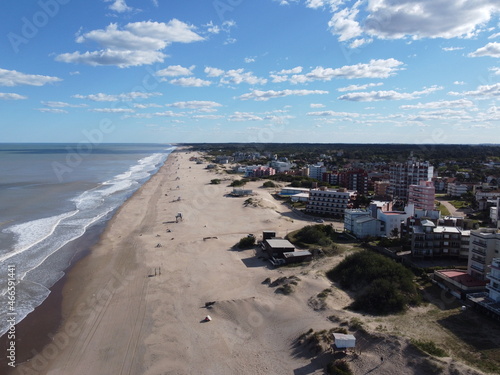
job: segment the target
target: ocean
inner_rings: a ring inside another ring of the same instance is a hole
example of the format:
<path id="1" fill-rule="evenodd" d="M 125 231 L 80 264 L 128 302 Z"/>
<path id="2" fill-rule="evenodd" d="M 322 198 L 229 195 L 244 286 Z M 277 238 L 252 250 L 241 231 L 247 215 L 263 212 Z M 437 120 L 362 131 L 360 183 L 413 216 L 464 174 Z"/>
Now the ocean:
<path id="1" fill-rule="evenodd" d="M 49 288 L 62 277 L 74 258 L 86 250 L 70 245 L 92 232 L 93 228 L 101 227 L 125 201 L 129 197 L 161 167 L 174 147 L 159 144 L 0 144 L 0 317 L 15 316 L 16 324 L 43 302 L 50 292 Z M 9 319 L 0 319 L 0 336 L 9 330 Z"/>

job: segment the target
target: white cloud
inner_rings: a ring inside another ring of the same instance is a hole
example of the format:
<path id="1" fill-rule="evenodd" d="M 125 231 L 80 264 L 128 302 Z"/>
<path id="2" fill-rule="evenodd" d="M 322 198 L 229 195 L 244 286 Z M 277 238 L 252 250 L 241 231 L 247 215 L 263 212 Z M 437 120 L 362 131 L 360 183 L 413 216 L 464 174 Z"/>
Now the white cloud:
<path id="1" fill-rule="evenodd" d="M 188 43 L 205 40 L 199 35 L 193 31 L 195 27 L 174 19 L 166 23 L 148 21 L 129 23 L 121 30 L 117 24 L 110 24 L 104 29 L 93 30 L 76 38 L 77 43 L 86 43 L 90 41 L 98 43 L 103 49 L 95 51 L 64 53 L 56 56 L 56 61 L 71 63 L 79 63 L 93 66 L 108 65 L 115 65 L 121 67 L 136 66 L 161 62 L 165 59 L 166 55 L 161 51 L 174 42 Z"/>
<path id="2" fill-rule="evenodd" d="M 306 0 L 306 6 L 313 9 L 324 8 L 324 7 L 329 6 L 332 11 L 335 11 L 338 7 L 340 5 L 345 1 L 343 0 Z"/>
<path id="3" fill-rule="evenodd" d="M 448 101 L 444 100 L 432 102 L 424 103 L 420 103 L 413 105 L 405 105 L 399 107 L 402 109 L 426 109 L 449 108 L 467 108 L 474 107 L 474 103 L 472 101 L 465 99 L 458 99 L 460 100 Z"/>
<path id="4" fill-rule="evenodd" d="M 224 117 L 225 116 L 219 115 L 194 115 L 190 117 L 194 119 L 213 119 L 211 120 L 220 119 Z"/>
<path id="5" fill-rule="evenodd" d="M 473 1 L 459 0 L 455 1 L 445 0 L 374 0 L 349 2 L 341 0 L 306 0 L 306 6 L 315 9 L 321 9 L 329 5 L 332 17 L 328 24 L 332 33 L 338 36 L 338 41 L 347 41 L 362 37 L 377 37 L 383 39 L 397 39 L 409 37 L 413 39 L 432 38 L 470 38 L 485 30 L 486 24 L 494 18 L 500 11 L 500 3 L 496 0 L 481 0 Z M 352 42 L 351 46 L 355 48 L 359 46 L 361 42 Z"/>
<path id="6" fill-rule="evenodd" d="M 14 93 L 0 93 L 0 100 L 21 100 L 28 99 L 28 97 Z"/>
<path id="7" fill-rule="evenodd" d="M 89 109 L 89 111 L 104 113 L 131 113 L 136 112 L 132 109 L 126 108 L 98 108 L 94 109 Z"/>
<path id="8" fill-rule="evenodd" d="M 297 67 L 290 69 L 284 69 L 278 72 L 276 72 L 276 74 L 283 75 L 295 74 L 299 74 L 303 71 L 303 67 L 301 66 L 297 66 Z"/>
<path id="9" fill-rule="evenodd" d="M 347 7 L 337 12 L 335 12 L 331 20 L 329 21 L 328 26 L 332 29 L 332 33 L 339 35 L 338 40 L 342 42 L 361 36 L 363 32 L 362 28 L 359 22 L 355 20 L 359 12 L 355 4 L 353 8 L 349 8 Z"/>
<path id="10" fill-rule="evenodd" d="M 244 60 L 245 63 L 252 63 L 256 61 L 255 57 L 246 57 Z"/>
<path id="11" fill-rule="evenodd" d="M 310 116 L 314 116 L 327 117 L 331 116 L 340 117 L 358 117 L 361 115 L 358 113 L 345 112 L 325 111 L 320 111 L 318 112 L 308 112 L 307 115 Z"/>
<path id="12" fill-rule="evenodd" d="M 351 93 L 343 95 L 337 98 L 340 100 L 355 101 L 370 102 L 374 101 L 391 100 L 410 100 L 419 98 L 421 95 L 428 94 L 435 91 L 442 89 L 442 87 L 433 86 L 420 91 L 416 91 L 409 93 L 403 93 L 392 90 L 386 91 L 375 91 L 367 92 Z"/>
<path id="13" fill-rule="evenodd" d="M 210 67 L 206 67 L 204 70 L 208 77 L 219 77 L 224 74 L 224 70 L 223 70 L 216 68 Z"/>
<path id="14" fill-rule="evenodd" d="M 353 91 L 366 90 L 367 88 L 381 86 L 384 84 L 382 83 L 369 83 L 371 84 L 359 85 L 351 85 L 337 89 L 340 92 Z"/>
<path id="15" fill-rule="evenodd" d="M 479 86 L 476 90 L 467 91 L 463 92 L 449 92 L 448 94 L 455 96 L 469 96 L 481 98 L 500 97 L 500 83 L 489 85 L 483 85 Z"/>
<path id="16" fill-rule="evenodd" d="M 491 67 L 493 68 L 488 69 L 494 73 L 492 74 L 499 75 L 500 75 L 500 67 Z"/>
<path id="17" fill-rule="evenodd" d="M 370 38 L 359 38 L 361 39 L 356 39 L 350 43 L 349 47 L 353 49 L 356 48 L 360 47 L 366 44 L 372 43 L 374 39 Z"/>
<path id="18" fill-rule="evenodd" d="M 82 64 L 93 66 L 114 65 L 122 68 L 132 66 L 148 65 L 150 64 L 163 62 L 166 55 L 158 51 L 124 51 L 103 50 L 99 51 L 80 53 L 81 52 L 66 53 L 56 56 L 55 60 L 60 62 Z"/>
<path id="19" fill-rule="evenodd" d="M 493 57 L 500 58 L 500 43 L 496 42 L 491 42 L 484 46 L 469 54 L 468 56 L 471 57 L 477 57 L 488 56 Z"/>
<path id="20" fill-rule="evenodd" d="M 34 109 L 40 112 L 47 113 L 64 114 L 68 113 L 67 111 L 59 108 L 38 108 Z"/>
<path id="21" fill-rule="evenodd" d="M 155 108 L 160 108 L 163 106 L 154 103 L 142 104 L 138 103 L 134 103 L 133 106 L 133 107 L 138 109 Z"/>
<path id="22" fill-rule="evenodd" d="M 172 111 L 163 111 L 165 112 L 145 113 L 138 113 L 130 115 L 126 115 L 123 117 L 128 118 L 142 118 L 163 117 L 181 117 L 186 116 L 182 113 L 176 113 Z"/>
<path id="23" fill-rule="evenodd" d="M 56 101 L 42 101 L 41 103 L 45 106 L 53 108 L 76 108 L 87 107 L 87 105 L 85 104 L 72 104 L 64 102 Z"/>
<path id="24" fill-rule="evenodd" d="M 324 104 L 316 103 L 311 103 L 310 106 L 310 108 L 324 108 L 325 106 Z"/>
<path id="25" fill-rule="evenodd" d="M 203 87 L 211 85 L 212 83 L 211 81 L 203 80 L 198 78 L 192 77 L 182 77 L 184 78 L 175 79 L 168 81 L 172 84 L 185 87 Z"/>
<path id="26" fill-rule="evenodd" d="M 468 1 L 429 0 L 409 0 L 395 3 L 390 0 L 369 1 L 367 9 L 369 14 L 365 21 L 365 32 L 383 38 L 402 38 L 406 36 L 410 36 L 416 39 L 425 38 L 443 38 L 470 37 L 476 34 L 494 15 L 500 11 L 500 5 L 497 0 L 482 0 L 472 3 Z"/>
<path id="27" fill-rule="evenodd" d="M 160 70 L 155 73 L 155 75 L 160 76 L 166 76 L 170 77 L 181 76 L 188 76 L 193 74 L 192 71 L 195 67 L 195 64 L 188 68 L 178 65 L 174 65 L 172 66 L 168 66 L 167 68 Z"/>
<path id="28" fill-rule="evenodd" d="M 271 90 L 267 91 L 255 90 L 249 93 L 241 95 L 239 99 L 243 100 L 247 100 L 252 99 L 258 101 L 266 101 L 271 98 L 284 97 L 293 95 L 296 96 L 302 96 L 316 94 L 328 94 L 328 91 L 320 90 L 292 90 L 286 89 L 288 90 L 277 91 Z"/>
<path id="29" fill-rule="evenodd" d="M 194 31 L 195 27 L 185 23 L 176 19 L 173 19 L 167 23 L 148 21 L 130 23 L 126 25 L 126 29 L 139 36 L 145 37 L 149 37 L 163 40 L 169 43 L 177 42 L 182 43 L 191 43 L 205 40 L 206 39 L 199 35 Z"/>
<path id="30" fill-rule="evenodd" d="M 456 85 L 465 85 L 465 82 L 463 81 L 454 81 L 453 84 Z"/>
<path id="31" fill-rule="evenodd" d="M 442 50 L 445 51 L 449 52 L 458 50 L 462 50 L 465 48 L 463 47 L 443 47 Z"/>
<path id="32" fill-rule="evenodd" d="M 500 37 L 500 33 L 496 33 L 491 35 L 487 38 L 490 39 L 495 39 Z"/>
<path id="33" fill-rule="evenodd" d="M 161 96 L 162 94 L 158 92 L 153 92 L 149 93 L 143 92 L 132 92 L 128 93 L 124 93 L 116 95 L 113 95 L 101 93 L 88 95 L 82 95 L 78 94 L 72 96 L 75 98 L 82 99 L 86 99 L 94 101 L 103 102 L 129 101 L 141 99 L 145 99 L 156 96 Z"/>
<path id="34" fill-rule="evenodd" d="M 228 120 L 231 121 L 261 121 L 264 119 L 263 118 L 247 112 L 235 112 L 233 115 L 229 116 Z"/>
<path id="35" fill-rule="evenodd" d="M 183 102 L 176 102 L 171 104 L 167 104 L 168 107 L 182 108 L 195 109 L 200 109 L 209 108 L 220 107 L 223 105 L 222 104 L 212 101 L 185 101 Z"/>
<path id="36" fill-rule="evenodd" d="M 369 78 L 378 79 L 387 78 L 396 74 L 396 72 L 402 69 L 403 62 L 397 60 L 392 58 L 387 59 L 373 59 L 366 63 L 360 63 L 353 65 L 348 65 L 337 68 L 325 68 L 321 66 L 316 67 L 308 73 L 304 74 L 295 74 L 291 76 L 285 74 L 294 70 L 302 69 L 300 66 L 291 70 L 284 70 L 276 74 L 271 74 L 274 83 L 288 81 L 293 84 L 310 82 L 319 80 L 322 81 L 329 81 L 334 78 L 353 79 Z"/>
<path id="37" fill-rule="evenodd" d="M 246 83 L 252 85 L 260 84 L 261 85 L 267 83 L 267 79 L 258 77 L 253 74 L 253 72 L 247 72 L 242 68 L 238 69 L 234 69 L 226 71 L 216 68 L 210 67 L 206 67 L 204 70 L 208 77 L 220 77 L 220 84 L 237 84 Z"/>
<path id="38" fill-rule="evenodd" d="M 23 73 L 13 70 L 0 69 L 0 86 L 16 86 L 21 85 L 42 86 L 46 84 L 51 83 L 62 81 L 63 80 L 57 77 L 39 75 L 27 74 Z"/>
<path id="39" fill-rule="evenodd" d="M 119 13 L 129 12 L 133 10 L 134 9 L 130 7 L 126 4 L 125 0 L 103 0 L 106 2 L 112 2 L 114 3 L 109 6 L 109 9 Z"/>

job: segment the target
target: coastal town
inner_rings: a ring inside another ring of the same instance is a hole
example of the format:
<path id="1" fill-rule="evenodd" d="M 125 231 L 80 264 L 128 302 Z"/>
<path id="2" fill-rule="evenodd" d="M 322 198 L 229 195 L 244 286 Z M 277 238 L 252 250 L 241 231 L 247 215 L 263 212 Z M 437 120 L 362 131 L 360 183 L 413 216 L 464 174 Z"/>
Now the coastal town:
<path id="1" fill-rule="evenodd" d="M 345 158 L 348 163 L 334 169 L 327 156 L 299 166 L 292 155 L 280 156 L 267 151 L 230 153 L 218 146 L 216 151 L 195 145 L 178 145 L 158 172 L 121 207 L 89 253 L 69 272 L 62 288 L 62 318 L 48 334 L 38 325 L 39 336 L 52 338 L 30 346 L 26 354 L 18 344 L 18 366 L 8 374 L 100 373 L 105 367 L 114 373 L 321 374 L 351 373 L 422 374 L 432 373 L 481 375 L 499 372 L 498 278 L 500 239 L 498 228 L 498 158 L 484 160 L 485 181 L 471 182 L 465 167 L 451 163 L 440 165 L 409 152 L 398 161 L 368 165 Z M 16 328 L 20 340 L 33 334 L 30 316 Z M 453 196 L 454 188 L 465 186 L 465 193 Z M 38 323 L 44 315 L 43 308 L 35 315 Z"/>

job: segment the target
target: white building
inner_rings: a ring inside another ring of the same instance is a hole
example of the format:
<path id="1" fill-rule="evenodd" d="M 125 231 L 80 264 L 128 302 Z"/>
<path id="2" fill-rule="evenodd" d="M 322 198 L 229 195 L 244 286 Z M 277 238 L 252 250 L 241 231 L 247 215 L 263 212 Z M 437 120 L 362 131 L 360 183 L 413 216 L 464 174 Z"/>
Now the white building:
<path id="1" fill-rule="evenodd" d="M 319 214 L 330 216 L 343 216 L 349 202 L 351 196 L 354 192 L 339 190 L 317 189 L 310 189 L 309 200 L 306 207 L 306 213 Z"/>
<path id="2" fill-rule="evenodd" d="M 411 205 L 406 206 L 404 211 L 384 211 L 379 208 L 372 210 L 351 209 L 345 210 L 344 221 L 344 229 L 358 238 L 375 237 L 383 236 L 388 237 L 392 236 L 396 227 L 400 233 L 401 223 L 409 217 L 414 216 L 414 206 Z"/>
<path id="3" fill-rule="evenodd" d="M 319 163 L 315 165 L 309 165 L 308 168 L 308 177 L 316 179 L 320 181 L 322 181 L 322 177 L 323 173 L 326 173 L 326 167 L 322 164 L 324 163 Z"/>
<path id="4" fill-rule="evenodd" d="M 447 194 L 452 197 L 459 197 L 468 192 L 469 188 L 469 186 L 464 184 L 456 183 L 448 183 L 447 190 Z"/>
<path id="5" fill-rule="evenodd" d="M 500 302 L 500 258 L 493 258 L 490 268 L 490 273 L 486 277 L 491 281 L 487 287 L 489 291 L 489 298 L 497 302 Z"/>
<path id="6" fill-rule="evenodd" d="M 468 263 L 468 273 L 479 280 L 486 280 L 487 268 L 492 262 L 493 258 L 496 258 L 500 256 L 500 234 L 498 230 L 494 229 L 481 228 L 480 230 L 471 230 L 470 241 L 470 247 Z"/>

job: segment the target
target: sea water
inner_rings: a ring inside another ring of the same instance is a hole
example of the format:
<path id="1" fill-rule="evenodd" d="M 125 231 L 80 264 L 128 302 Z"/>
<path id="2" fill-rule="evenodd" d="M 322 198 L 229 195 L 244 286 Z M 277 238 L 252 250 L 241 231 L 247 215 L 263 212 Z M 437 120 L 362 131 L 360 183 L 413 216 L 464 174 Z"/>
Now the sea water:
<path id="1" fill-rule="evenodd" d="M 76 246 L 67 246 L 83 236 L 93 228 L 106 222 L 121 204 L 159 169 L 174 148 L 170 145 L 146 144 L 113 144 L 87 145 L 83 149 L 81 145 L 61 144 L 0 144 L 0 317 L 11 316 L 15 311 L 16 323 L 20 321 L 49 295 L 51 286 L 61 278 L 77 253 L 83 251 Z M 15 305 L 8 304 L 9 272 L 15 268 Z M 9 328 L 8 319 L 0 319 L 0 336 Z"/>

